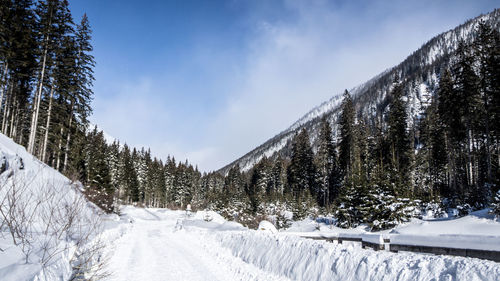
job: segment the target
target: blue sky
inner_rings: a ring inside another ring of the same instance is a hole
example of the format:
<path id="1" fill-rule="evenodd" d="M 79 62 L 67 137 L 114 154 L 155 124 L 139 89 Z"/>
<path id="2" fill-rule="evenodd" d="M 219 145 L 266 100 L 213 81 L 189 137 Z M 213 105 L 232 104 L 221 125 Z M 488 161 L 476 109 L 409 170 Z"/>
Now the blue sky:
<path id="1" fill-rule="evenodd" d="M 204 171 L 215 170 L 236 159 L 286 128 L 312 108 L 331 97 L 357 85 L 398 63 L 432 37 L 482 13 L 491 11 L 498 6 L 498 2 L 489 0 L 461 1 L 345 1 L 229 0 L 225 1 L 207 0 L 202 1 L 182 0 L 177 1 L 93 0 L 71 0 L 70 7 L 77 23 L 83 13 L 87 13 L 93 30 L 94 55 L 96 60 L 92 122 L 97 124 L 108 134 L 135 147 L 150 147 L 154 155 L 163 159 L 172 154 L 178 160 L 187 159 Z"/>

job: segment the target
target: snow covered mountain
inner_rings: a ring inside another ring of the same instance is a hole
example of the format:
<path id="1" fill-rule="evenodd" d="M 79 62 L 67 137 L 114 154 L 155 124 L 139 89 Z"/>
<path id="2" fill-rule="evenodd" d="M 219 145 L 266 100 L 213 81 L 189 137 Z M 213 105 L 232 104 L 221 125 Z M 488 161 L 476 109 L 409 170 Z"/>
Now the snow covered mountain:
<path id="1" fill-rule="evenodd" d="M 453 29 L 434 37 L 396 66 L 381 73 L 365 83 L 353 88 L 349 91 L 352 96 L 359 114 L 370 117 L 378 112 L 386 112 L 388 101 L 386 97 L 396 74 L 405 85 L 404 93 L 408 102 L 408 111 L 411 121 L 416 119 L 428 104 L 439 82 L 439 76 L 440 70 L 449 64 L 449 55 L 455 51 L 460 40 L 470 42 L 475 38 L 477 24 L 483 21 L 500 30 L 500 8 L 489 13 L 476 17 Z M 339 94 L 313 109 L 288 128 L 240 158 L 220 169 L 219 173 L 226 174 L 231 167 L 237 165 L 245 171 L 253 167 L 263 156 L 272 157 L 279 155 L 286 157 L 290 156 L 291 146 L 291 141 L 296 132 L 304 128 L 308 129 L 314 149 L 316 148 L 316 140 L 319 133 L 319 124 L 324 115 L 332 125 L 335 138 L 337 136 L 336 129 L 337 120 L 343 95 Z"/>

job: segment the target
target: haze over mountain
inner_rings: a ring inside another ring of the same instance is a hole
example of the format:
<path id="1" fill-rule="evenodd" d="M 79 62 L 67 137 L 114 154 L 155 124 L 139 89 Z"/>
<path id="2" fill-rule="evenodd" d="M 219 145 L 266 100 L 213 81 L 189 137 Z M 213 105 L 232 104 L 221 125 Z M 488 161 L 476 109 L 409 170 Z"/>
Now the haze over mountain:
<path id="1" fill-rule="evenodd" d="M 395 76 L 399 76 L 405 87 L 404 91 L 407 103 L 407 110 L 409 114 L 411 123 L 418 119 L 425 107 L 429 105 L 430 99 L 438 85 L 440 71 L 449 65 L 448 55 L 455 51 L 460 40 L 470 43 L 476 36 L 476 29 L 479 23 L 483 21 L 499 30 L 500 26 L 500 8 L 489 13 L 476 17 L 453 29 L 442 33 L 431 39 L 420 48 L 407 57 L 403 62 L 383 72 L 364 83 L 349 90 L 354 100 L 359 114 L 370 116 L 374 116 L 377 112 L 381 113 L 386 112 L 388 103 L 386 96 L 394 80 Z M 337 136 L 337 125 L 342 97 L 340 92 L 329 100 L 314 108 L 294 123 L 288 128 L 238 159 L 220 169 L 223 174 L 227 173 L 230 168 L 237 165 L 246 172 L 264 156 L 271 157 L 278 155 L 290 157 L 291 141 L 294 135 L 304 127 L 310 132 L 314 150 L 317 146 L 317 139 L 319 132 L 319 125 L 323 116 L 327 117 L 333 128 L 334 136 Z"/>

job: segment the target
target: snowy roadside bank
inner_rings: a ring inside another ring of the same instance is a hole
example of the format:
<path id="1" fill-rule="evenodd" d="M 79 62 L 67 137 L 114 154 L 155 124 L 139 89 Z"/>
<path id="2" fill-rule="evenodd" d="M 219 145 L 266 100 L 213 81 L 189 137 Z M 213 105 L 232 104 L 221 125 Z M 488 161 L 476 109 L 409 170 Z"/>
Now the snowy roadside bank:
<path id="1" fill-rule="evenodd" d="M 445 256 L 432 256 L 419 254 L 403 253 L 377 252 L 361 249 L 360 245 L 355 243 L 336 244 L 320 241 L 309 240 L 289 235 L 274 235 L 261 233 L 253 231 L 234 233 L 217 233 L 213 235 L 219 244 L 231 250 L 233 255 L 264 270 L 295 280 L 449 280 L 496 280 L 500 274 L 500 263 L 476 259 Z"/>

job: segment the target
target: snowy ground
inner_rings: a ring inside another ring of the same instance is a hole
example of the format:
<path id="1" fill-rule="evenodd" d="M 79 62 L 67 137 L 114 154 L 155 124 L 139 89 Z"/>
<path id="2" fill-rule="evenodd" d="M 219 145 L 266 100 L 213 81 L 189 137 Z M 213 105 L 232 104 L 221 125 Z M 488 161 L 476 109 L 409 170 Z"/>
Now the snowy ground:
<path id="1" fill-rule="evenodd" d="M 110 259 L 109 264 L 110 280 L 122 281 L 129 280 L 269 280 L 289 280 L 284 277 L 280 277 L 264 271 L 233 256 L 228 250 L 223 248 L 207 236 L 207 232 L 238 232 L 242 227 L 236 224 L 224 223 L 215 213 L 211 215 L 216 218 L 211 222 L 205 222 L 201 217 L 202 212 L 197 216 L 190 218 L 186 218 L 185 212 L 156 209 L 140 209 L 126 206 L 123 211 L 122 221 L 130 221 L 127 232 L 123 236 L 116 240 L 109 250 Z"/>
<path id="2" fill-rule="evenodd" d="M 121 237 L 113 241 L 113 246 L 109 246 L 111 280 L 437 280 L 497 280 L 500 275 L 500 264 L 490 261 L 468 258 L 401 253 L 379 252 L 361 249 L 358 243 L 348 243 L 340 244 L 304 239 L 285 232 L 275 233 L 249 230 L 234 222 L 227 222 L 215 213 L 210 213 L 213 218 L 211 222 L 204 221 L 205 212 L 199 212 L 190 218 L 186 217 L 184 212 L 158 209 L 143 209 L 123 206 L 120 226 L 127 228 L 122 231 Z"/>

